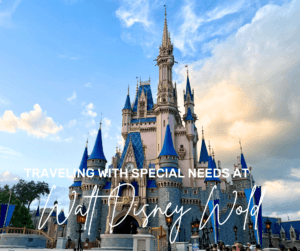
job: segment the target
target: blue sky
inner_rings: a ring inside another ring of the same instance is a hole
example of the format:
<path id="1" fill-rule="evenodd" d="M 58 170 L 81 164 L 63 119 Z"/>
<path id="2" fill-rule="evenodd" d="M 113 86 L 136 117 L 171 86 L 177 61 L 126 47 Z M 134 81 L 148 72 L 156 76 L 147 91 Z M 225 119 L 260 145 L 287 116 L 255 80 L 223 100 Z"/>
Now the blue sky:
<path id="1" fill-rule="evenodd" d="M 254 177 L 259 184 L 269 188 L 270 192 L 266 199 L 266 212 L 285 216 L 287 212 L 294 217 L 299 218 L 299 204 L 289 203 L 292 198 L 300 198 L 300 190 L 293 191 L 294 195 L 290 197 L 290 185 L 299 186 L 299 129 L 300 93 L 298 85 L 299 59 L 299 1 L 262 1 L 258 0 L 216 1 L 169 1 L 82 1 L 70 0 L 12 1 L 0 0 L 0 172 L 11 172 L 3 180 L 9 182 L 16 177 L 26 177 L 25 168 L 67 168 L 71 170 L 78 167 L 84 149 L 87 133 L 90 132 L 89 149 L 91 153 L 102 112 L 105 154 L 109 164 L 117 145 L 123 144 L 120 133 L 121 115 L 129 84 L 132 101 L 135 95 L 136 77 L 146 80 L 151 77 L 152 91 L 155 97 L 158 78 L 158 69 L 154 62 L 162 36 L 164 13 L 163 5 L 167 4 L 168 24 L 175 55 L 174 79 L 178 84 L 181 103 L 186 74 L 185 64 L 189 65 L 191 82 L 196 94 L 196 112 L 198 116 L 197 127 L 204 126 L 206 138 L 210 140 L 223 167 L 232 168 L 239 153 L 238 139 L 242 139 L 245 154 L 248 165 L 252 165 Z M 55 184 L 65 191 L 72 182 L 68 179 L 45 179 L 48 183 Z M 282 196 L 283 203 L 277 205 L 278 191 Z"/>

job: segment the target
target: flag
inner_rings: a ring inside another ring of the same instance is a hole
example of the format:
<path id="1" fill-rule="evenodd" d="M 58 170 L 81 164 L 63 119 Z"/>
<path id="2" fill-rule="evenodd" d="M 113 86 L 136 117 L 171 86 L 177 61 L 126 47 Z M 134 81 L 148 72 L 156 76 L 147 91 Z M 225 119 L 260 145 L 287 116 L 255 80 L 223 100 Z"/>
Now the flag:
<path id="1" fill-rule="evenodd" d="M 249 211 L 253 225 L 255 236 L 257 243 L 261 245 L 262 248 L 262 208 L 261 204 L 257 215 L 251 215 L 252 208 L 255 206 L 258 206 L 260 200 L 261 194 L 261 187 L 256 187 L 253 198 L 252 196 L 251 198 L 252 188 L 244 189 L 247 201 L 249 205 Z"/>
<path id="2" fill-rule="evenodd" d="M 210 200 L 208 204 L 209 208 L 210 214 L 212 214 L 212 219 L 211 217 L 213 230 L 214 238 L 214 243 L 218 243 L 219 234 L 218 231 L 219 224 L 218 221 L 218 213 L 219 207 L 215 205 L 217 205 L 219 204 L 219 200 L 218 199 L 214 200 Z M 213 215 L 212 213 L 213 211 Z"/>
<path id="3" fill-rule="evenodd" d="M 1 212 L 0 223 L 0 227 L 1 227 L 5 226 L 4 227 L 8 226 L 12 217 L 15 207 L 15 205 L 9 205 L 8 213 L 7 211 L 8 205 L 6 204 L 1 204 Z M 6 221 L 4 225 L 5 218 L 6 216 Z"/>

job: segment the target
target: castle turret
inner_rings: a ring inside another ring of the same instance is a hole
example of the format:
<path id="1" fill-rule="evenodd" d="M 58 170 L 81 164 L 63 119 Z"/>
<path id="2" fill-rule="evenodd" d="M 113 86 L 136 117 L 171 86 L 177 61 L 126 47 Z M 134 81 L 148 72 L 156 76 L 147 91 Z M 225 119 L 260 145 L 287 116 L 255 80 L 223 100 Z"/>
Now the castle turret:
<path id="1" fill-rule="evenodd" d="M 67 228 L 67 236 L 70 236 L 71 239 L 74 240 L 78 237 L 76 231 L 78 229 L 77 222 L 77 218 L 75 214 L 75 210 L 76 208 L 80 203 L 80 198 L 82 194 L 81 186 L 82 184 L 82 177 L 79 173 L 85 173 L 87 169 L 88 149 L 88 141 L 87 141 L 81 161 L 77 172 L 74 178 L 74 182 L 69 188 L 69 196 L 70 202 L 69 209 L 73 208 L 71 212 L 69 214 Z M 76 195 L 72 192 L 75 191 Z M 74 202 L 74 207 L 73 205 Z"/>
<path id="2" fill-rule="evenodd" d="M 128 88 L 128 92 L 125 103 L 124 107 L 122 111 L 122 135 L 124 140 L 126 140 L 129 130 L 132 117 L 132 110 L 129 93 L 129 86 Z"/>
<path id="3" fill-rule="evenodd" d="M 99 198 L 95 199 L 91 199 L 86 197 L 90 196 L 95 186 L 97 187 L 98 191 L 98 196 L 102 194 L 102 189 L 106 183 L 106 177 L 99 177 L 99 172 L 103 171 L 107 162 L 104 153 L 103 148 L 101 128 L 101 122 L 98 132 L 93 150 L 87 161 L 87 165 L 88 169 L 93 169 L 93 173 L 92 177 L 85 176 L 82 180 L 82 184 L 81 186 L 82 190 L 83 198 L 81 202 L 82 204 L 86 205 L 87 208 L 90 203 L 90 209 L 93 214 L 93 216 L 91 212 L 88 216 L 86 220 L 86 224 L 87 230 L 83 234 L 83 239 L 87 238 L 91 241 L 95 241 L 99 233 L 94 229 L 99 229 L 101 221 L 101 215 L 100 217 L 101 207 L 101 201 Z M 88 230 L 90 227 L 90 233 L 88 236 Z"/>
<path id="4" fill-rule="evenodd" d="M 171 209 L 174 209 L 178 205 L 180 205 L 180 190 L 182 186 L 182 178 L 176 177 L 169 177 L 169 174 L 173 172 L 177 174 L 181 171 L 178 168 L 178 155 L 174 148 L 170 127 L 171 126 L 167 125 L 165 134 L 164 143 L 163 147 L 158 158 L 159 160 L 159 165 L 160 169 L 157 173 L 161 174 L 165 173 L 165 177 L 159 178 L 156 179 L 156 184 L 158 188 L 158 196 L 159 198 L 158 203 L 160 208 L 164 211 L 169 203 L 172 203 Z M 163 226 L 166 230 L 167 228 L 164 215 L 159 214 L 158 219 L 158 225 Z"/>

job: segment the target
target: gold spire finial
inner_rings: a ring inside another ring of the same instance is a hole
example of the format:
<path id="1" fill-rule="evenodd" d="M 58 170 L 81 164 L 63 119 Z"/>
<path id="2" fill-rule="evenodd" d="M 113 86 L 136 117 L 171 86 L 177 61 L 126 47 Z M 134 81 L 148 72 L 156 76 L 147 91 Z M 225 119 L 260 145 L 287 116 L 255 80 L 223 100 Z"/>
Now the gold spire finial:
<path id="1" fill-rule="evenodd" d="M 212 154 L 213 160 L 215 156 L 213 148 L 212 149 Z"/>
<path id="2" fill-rule="evenodd" d="M 202 138 L 204 141 L 204 130 L 202 125 Z"/>
<path id="3" fill-rule="evenodd" d="M 188 65 L 184 66 L 187 68 L 187 75 L 188 77 L 189 70 L 188 69 Z"/>
<path id="4" fill-rule="evenodd" d="M 164 5 L 165 9 L 165 20 L 167 16 L 166 5 Z"/>
<path id="5" fill-rule="evenodd" d="M 242 155 L 242 152 L 243 154 L 242 149 L 241 139 L 239 139 L 240 148 L 241 152 Z"/>
<path id="6" fill-rule="evenodd" d="M 209 142 L 209 146 L 208 144 L 209 150 L 210 156 L 211 154 L 211 149 L 210 140 Z"/>
<path id="7" fill-rule="evenodd" d="M 128 97 L 129 95 L 129 83 L 128 85 Z"/>

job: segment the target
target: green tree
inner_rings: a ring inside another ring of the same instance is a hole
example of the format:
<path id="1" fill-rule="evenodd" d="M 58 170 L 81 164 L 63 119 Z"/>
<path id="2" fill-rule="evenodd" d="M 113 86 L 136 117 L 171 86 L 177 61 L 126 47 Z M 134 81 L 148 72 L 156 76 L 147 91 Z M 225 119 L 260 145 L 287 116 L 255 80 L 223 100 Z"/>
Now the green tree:
<path id="1" fill-rule="evenodd" d="M 32 181 L 28 182 L 22 179 L 20 179 L 18 183 L 11 188 L 14 192 L 16 196 L 20 201 L 22 205 L 27 205 L 28 211 L 30 208 L 30 206 L 33 201 L 41 196 L 41 195 L 45 195 L 50 193 L 49 185 L 45 182 L 39 182 L 41 181 L 36 182 Z"/>
<path id="2" fill-rule="evenodd" d="M 16 206 L 12 216 L 12 218 L 10 222 L 14 227 L 22 227 L 26 226 L 27 227 L 25 228 L 34 229 L 34 226 L 31 219 L 31 216 L 27 207 L 23 205 L 21 201 L 19 200 L 15 194 L 16 193 L 12 193 L 10 203 Z M 4 188 L 0 188 L 0 201 L 1 205 L 2 203 L 4 204 L 8 203 L 10 194 L 9 191 L 9 187 L 7 184 Z"/>

